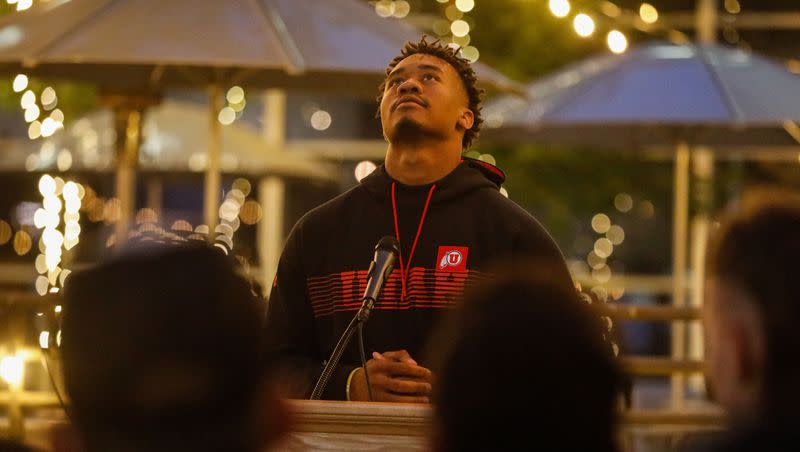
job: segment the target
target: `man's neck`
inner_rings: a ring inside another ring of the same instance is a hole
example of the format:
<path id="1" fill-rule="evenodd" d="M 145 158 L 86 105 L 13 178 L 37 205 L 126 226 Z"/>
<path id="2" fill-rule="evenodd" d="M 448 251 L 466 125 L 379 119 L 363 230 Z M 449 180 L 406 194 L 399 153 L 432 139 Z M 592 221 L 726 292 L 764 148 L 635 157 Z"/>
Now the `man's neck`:
<path id="1" fill-rule="evenodd" d="M 385 168 L 390 177 L 406 185 L 424 185 L 432 183 L 446 176 L 458 166 L 461 160 L 460 143 L 456 147 L 451 144 L 438 142 L 438 143 L 390 144 L 385 159 Z"/>

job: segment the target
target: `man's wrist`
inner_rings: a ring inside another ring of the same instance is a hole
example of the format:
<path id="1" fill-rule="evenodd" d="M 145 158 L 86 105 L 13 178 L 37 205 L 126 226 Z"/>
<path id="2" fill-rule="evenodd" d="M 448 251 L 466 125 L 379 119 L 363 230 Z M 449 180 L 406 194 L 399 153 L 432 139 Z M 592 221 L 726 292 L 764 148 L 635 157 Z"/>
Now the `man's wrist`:
<path id="1" fill-rule="evenodd" d="M 358 371 L 363 368 L 362 367 L 358 367 L 354 369 L 353 369 L 348 376 L 346 383 L 346 399 L 347 401 L 351 401 L 351 393 L 350 391 L 353 378 L 357 371 Z"/>

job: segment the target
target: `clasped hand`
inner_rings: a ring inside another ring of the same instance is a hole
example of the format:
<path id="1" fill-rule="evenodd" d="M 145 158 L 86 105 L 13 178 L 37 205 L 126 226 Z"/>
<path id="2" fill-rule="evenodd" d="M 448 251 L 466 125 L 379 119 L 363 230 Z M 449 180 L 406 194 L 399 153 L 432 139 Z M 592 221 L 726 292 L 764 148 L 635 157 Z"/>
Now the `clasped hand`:
<path id="1" fill-rule="evenodd" d="M 430 370 L 417 364 L 406 350 L 382 352 L 373 352 L 373 358 L 366 363 L 372 390 L 373 401 L 412 403 L 429 403 L 433 377 Z M 350 384 L 350 400 L 365 401 L 370 400 L 363 368 L 359 368 L 354 374 Z"/>

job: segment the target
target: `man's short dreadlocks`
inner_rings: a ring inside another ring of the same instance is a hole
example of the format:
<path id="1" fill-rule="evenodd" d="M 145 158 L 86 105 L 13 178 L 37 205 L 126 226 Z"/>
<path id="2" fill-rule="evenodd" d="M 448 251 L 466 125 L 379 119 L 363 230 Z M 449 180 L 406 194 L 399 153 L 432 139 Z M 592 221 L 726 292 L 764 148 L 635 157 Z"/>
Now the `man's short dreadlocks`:
<path id="1" fill-rule="evenodd" d="M 483 120 L 481 116 L 481 98 L 484 91 L 476 87 L 477 77 L 469 61 L 458 55 L 458 50 L 443 44 L 439 40 L 429 43 L 424 35 L 419 42 L 407 42 L 399 55 L 392 60 L 386 70 L 386 76 L 404 59 L 415 54 L 427 54 L 438 58 L 446 62 L 454 68 L 462 81 L 468 97 L 468 106 L 474 115 L 474 121 L 472 127 L 465 131 L 462 141 L 462 149 L 468 149 L 478 136 Z M 377 99 L 379 106 L 382 99 L 386 81 L 380 84 Z M 378 118 L 380 115 L 380 109 L 378 109 Z"/>

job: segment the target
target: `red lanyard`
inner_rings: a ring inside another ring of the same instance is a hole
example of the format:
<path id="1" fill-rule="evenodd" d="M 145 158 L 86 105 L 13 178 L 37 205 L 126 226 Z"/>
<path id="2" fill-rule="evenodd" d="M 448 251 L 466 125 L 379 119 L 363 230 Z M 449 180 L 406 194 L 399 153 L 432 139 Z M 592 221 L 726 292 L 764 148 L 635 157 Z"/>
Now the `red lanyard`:
<path id="1" fill-rule="evenodd" d="M 436 186 L 434 183 L 430 189 L 427 197 L 414 241 L 407 261 L 408 267 L 405 267 L 402 255 L 402 245 L 400 248 L 400 254 L 399 258 L 401 278 L 401 301 L 405 301 L 406 293 L 407 280 L 411 262 L 413 257 L 426 215 L 431 198 Z M 391 191 L 393 215 L 396 235 L 396 239 L 400 244 L 400 235 L 396 203 L 395 188 L 395 182 L 392 182 L 392 191 Z"/>

